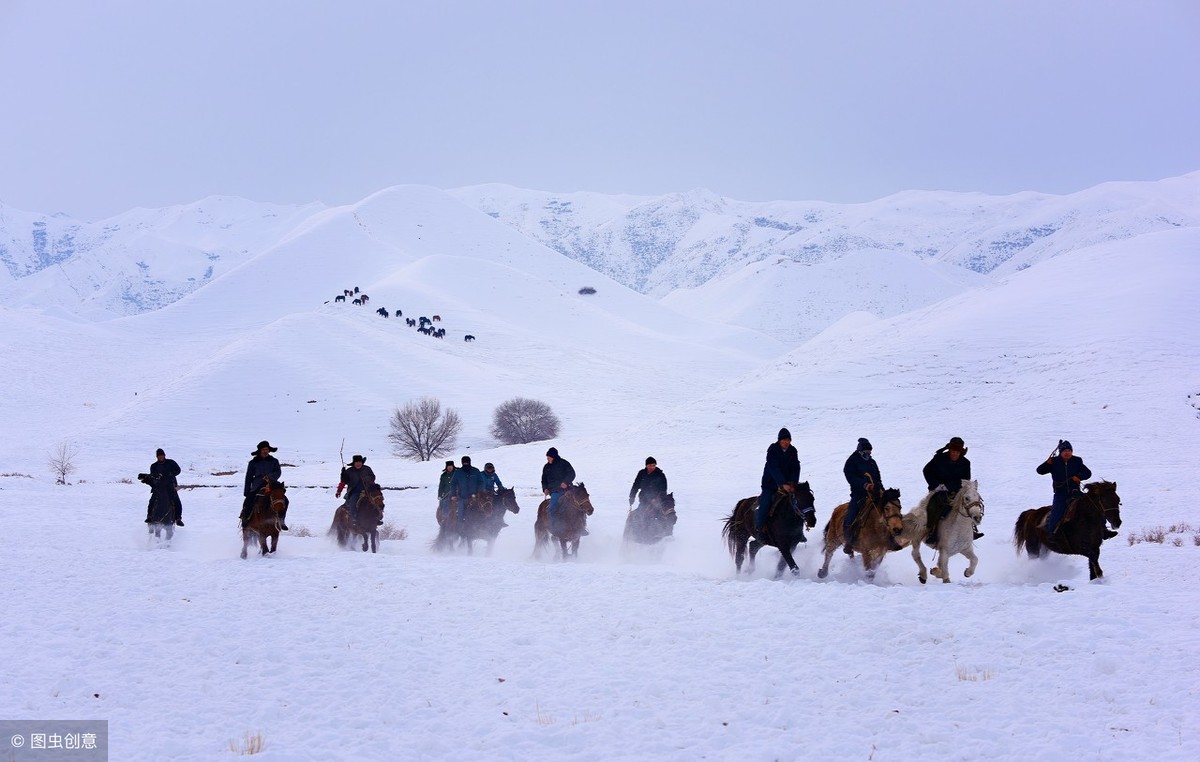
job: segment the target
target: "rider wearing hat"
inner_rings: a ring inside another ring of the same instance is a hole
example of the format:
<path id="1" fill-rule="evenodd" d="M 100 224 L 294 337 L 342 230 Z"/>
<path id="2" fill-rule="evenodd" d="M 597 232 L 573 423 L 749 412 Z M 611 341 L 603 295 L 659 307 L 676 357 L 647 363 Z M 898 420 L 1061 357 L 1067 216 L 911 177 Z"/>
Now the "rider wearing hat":
<path id="1" fill-rule="evenodd" d="M 856 450 L 846 460 L 843 471 L 845 477 L 851 489 L 851 494 L 847 512 L 843 524 L 844 551 L 848 554 L 853 554 L 853 529 L 855 521 L 870 490 L 882 488 L 879 467 L 872 457 L 872 444 L 865 438 L 858 438 Z"/>
<path id="2" fill-rule="evenodd" d="M 338 486 L 335 493 L 335 497 L 340 497 L 344 488 L 348 490 L 345 503 L 352 519 L 356 518 L 358 501 L 365 486 L 377 482 L 372 469 L 365 465 L 365 457 L 356 453 L 352 458 L 352 464 L 342 469 Z M 381 518 L 379 524 L 383 523 Z"/>
<path id="3" fill-rule="evenodd" d="M 281 464 L 272 454 L 279 449 L 271 446 L 268 441 L 264 440 L 259 443 L 247 468 L 244 487 L 244 502 L 240 518 L 242 529 L 248 525 L 255 496 L 271 481 L 279 481 L 281 477 Z M 280 517 L 280 529 L 287 531 L 285 520 L 288 500 L 285 494 L 284 500 L 285 505 Z"/>
<path id="4" fill-rule="evenodd" d="M 953 436 L 946 445 L 935 452 L 933 456 L 923 469 L 923 475 L 927 483 L 929 491 L 934 493 L 927 503 L 927 543 L 932 546 L 936 546 L 938 542 L 938 527 L 941 520 L 947 513 L 954 497 L 961 488 L 962 482 L 971 480 L 971 463 L 965 456 L 967 449 L 962 438 Z M 981 538 L 983 534 L 975 531 L 975 539 Z"/>
<path id="5" fill-rule="evenodd" d="M 1071 443 L 1066 440 L 1060 440 L 1056 451 L 1035 469 L 1038 474 L 1048 474 L 1052 475 L 1053 491 L 1052 507 L 1046 522 L 1046 532 L 1053 534 L 1058 530 L 1071 500 L 1081 494 L 1080 484 L 1084 480 L 1092 477 L 1092 473 L 1079 457 L 1074 456 Z"/>

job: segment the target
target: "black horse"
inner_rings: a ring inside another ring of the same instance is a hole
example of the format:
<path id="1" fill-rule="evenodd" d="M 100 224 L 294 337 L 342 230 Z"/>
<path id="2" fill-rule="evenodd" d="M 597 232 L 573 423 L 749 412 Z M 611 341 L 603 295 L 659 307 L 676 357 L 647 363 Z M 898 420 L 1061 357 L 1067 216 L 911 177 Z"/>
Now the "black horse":
<path id="1" fill-rule="evenodd" d="M 806 542 L 804 531 L 805 527 L 812 529 L 816 525 L 815 498 L 807 482 L 796 483 L 791 493 L 781 487 L 773 496 L 767 522 L 761 535 L 754 531 L 754 517 L 758 502 L 757 496 L 747 498 L 738 502 L 730 516 L 726 519 L 722 534 L 739 573 L 749 544 L 749 558 L 748 573 L 753 573 L 757 551 L 764 546 L 776 547 L 781 553 L 775 578 L 780 578 L 786 565 L 794 575 L 800 574 L 792 552 L 800 542 Z"/>
<path id="2" fill-rule="evenodd" d="M 677 517 L 673 492 L 662 495 L 654 494 L 636 509 L 627 514 L 623 537 L 625 542 L 633 542 L 645 545 L 650 545 L 672 536 Z"/>
<path id="3" fill-rule="evenodd" d="M 147 473 L 139 473 L 138 480 L 149 486 L 151 490 L 146 519 L 149 533 L 160 539 L 165 531 L 165 538 L 168 542 L 172 539 L 174 528 L 180 514 L 180 503 L 172 480 L 154 476 Z"/>
<path id="4" fill-rule="evenodd" d="M 1024 511 L 1018 516 L 1013 537 L 1018 551 L 1023 547 L 1030 557 L 1039 557 L 1044 549 L 1063 554 L 1086 556 L 1089 563 L 1089 579 L 1093 580 L 1103 575 L 1098 559 L 1102 542 L 1117 535 L 1106 528 L 1109 523 L 1115 530 L 1121 526 L 1120 501 L 1115 482 L 1100 481 L 1087 484 L 1084 492 L 1070 502 L 1057 531 L 1048 535 L 1043 525 L 1043 519 L 1052 509 L 1048 506 Z"/>

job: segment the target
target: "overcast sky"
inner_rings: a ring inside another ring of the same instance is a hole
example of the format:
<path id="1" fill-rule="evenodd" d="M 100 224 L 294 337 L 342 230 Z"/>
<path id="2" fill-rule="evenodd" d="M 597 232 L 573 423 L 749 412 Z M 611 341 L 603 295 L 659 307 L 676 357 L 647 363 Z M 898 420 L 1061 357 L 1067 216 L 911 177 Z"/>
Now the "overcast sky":
<path id="1" fill-rule="evenodd" d="M 186 203 L 216 193 L 263 201 L 349 203 L 393 184 L 420 183 L 446 188 L 490 182 L 554 191 L 659 194 L 701 187 L 738 200 L 866 201 L 904 189 L 1069 193 L 1107 180 L 1158 179 L 1200 169 L 1200 3 L 1195 0 L 814 1 L 541 0 L 378 0 L 0 0 L 0 202 L 23 209 L 96 219 L 132 208 Z"/>

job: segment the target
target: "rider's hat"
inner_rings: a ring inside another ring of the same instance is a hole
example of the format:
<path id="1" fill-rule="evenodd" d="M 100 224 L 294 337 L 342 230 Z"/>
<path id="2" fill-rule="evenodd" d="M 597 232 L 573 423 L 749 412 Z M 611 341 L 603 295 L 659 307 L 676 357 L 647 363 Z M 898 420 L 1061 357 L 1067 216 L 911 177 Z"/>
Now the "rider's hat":
<path id="1" fill-rule="evenodd" d="M 352 457 L 352 463 L 357 462 L 361 462 L 365 463 L 365 457 L 359 454 L 357 454 Z"/>
<path id="2" fill-rule="evenodd" d="M 455 466 L 455 464 L 453 460 L 447 460 L 445 463 L 446 466 L 450 466 L 451 467 Z"/>
<path id="3" fill-rule="evenodd" d="M 656 459 L 652 456 L 648 456 L 645 461 L 645 465 L 655 464 L 657 463 Z"/>
<path id="4" fill-rule="evenodd" d="M 550 447 L 546 453 L 546 457 L 550 457 L 559 458 L 559 453 L 555 447 Z"/>
<path id="5" fill-rule="evenodd" d="M 161 455 L 165 456 L 165 452 L 162 448 L 158 448 L 156 451 L 156 456 Z"/>
<path id="6" fill-rule="evenodd" d="M 263 440 L 257 445 L 256 450 L 251 454 L 256 454 L 260 451 L 265 447 L 271 452 L 275 452 L 279 449 L 276 447 L 272 447 L 267 440 Z"/>
<path id="7" fill-rule="evenodd" d="M 471 457 L 467 455 L 463 455 L 465 456 L 462 456 L 461 461 L 464 465 L 472 463 L 471 462 Z"/>
<path id="8" fill-rule="evenodd" d="M 948 451 L 954 451 L 956 450 L 964 454 L 968 451 L 962 438 L 958 437 L 952 437 L 944 448 Z"/>

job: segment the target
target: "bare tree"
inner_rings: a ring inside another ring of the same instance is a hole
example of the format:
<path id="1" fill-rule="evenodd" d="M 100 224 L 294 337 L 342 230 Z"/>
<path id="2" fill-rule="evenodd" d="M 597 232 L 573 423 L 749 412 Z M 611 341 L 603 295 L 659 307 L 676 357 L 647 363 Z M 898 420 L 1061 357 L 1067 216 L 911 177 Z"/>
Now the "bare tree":
<path id="1" fill-rule="evenodd" d="M 449 408 L 443 411 L 439 399 L 427 397 L 414 402 L 410 402 L 394 411 L 390 421 L 391 431 L 388 436 L 395 454 L 402 457 L 423 461 L 449 453 L 454 447 L 462 427 L 462 421 L 457 413 Z"/>
<path id="2" fill-rule="evenodd" d="M 47 463 L 56 480 L 56 484 L 64 485 L 68 484 L 67 477 L 76 470 L 74 459 L 78 454 L 78 450 L 72 443 L 62 442 L 48 454 Z"/>
<path id="3" fill-rule="evenodd" d="M 518 397 L 504 402 L 495 409 L 490 432 L 494 437 L 505 444 L 520 444 L 556 438 L 560 429 L 560 421 L 547 404 L 540 401 Z"/>

